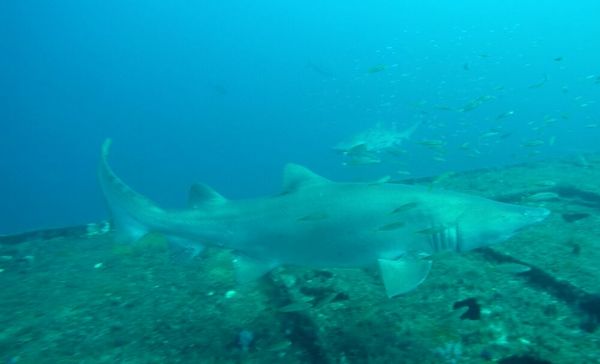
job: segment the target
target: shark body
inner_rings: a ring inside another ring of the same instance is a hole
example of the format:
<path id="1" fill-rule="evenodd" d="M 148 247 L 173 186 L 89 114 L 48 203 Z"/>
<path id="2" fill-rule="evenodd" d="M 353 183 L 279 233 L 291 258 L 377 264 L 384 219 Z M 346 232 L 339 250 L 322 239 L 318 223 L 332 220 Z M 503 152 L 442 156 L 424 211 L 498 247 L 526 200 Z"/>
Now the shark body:
<path id="1" fill-rule="evenodd" d="M 226 199 L 206 185 L 196 184 L 191 189 L 188 209 L 173 211 L 164 210 L 130 188 L 115 175 L 107 162 L 110 140 L 104 144 L 99 171 L 100 183 L 111 212 L 116 231 L 120 239 L 134 241 L 149 232 L 160 232 L 173 242 L 200 251 L 204 245 L 215 245 L 234 250 L 238 255 L 234 263 L 239 281 L 251 281 L 279 265 L 288 264 L 311 267 L 364 267 L 378 262 L 387 293 L 390 297 L 412 290 L 424 280 L 431 266 L 431 260 L 427 257 L 437 252 L 448 250 L 460 252 L 506 240 L 519 229 L 544 219 L 549 213 L 547 209 L 507 204 L 473 196 L 406 185 L 382 183 L 336 183 L 318 175 L 299 165 L 290 164 L 285 167 L 283 189 L 279 194 L 269 197 L 235 201 Z"/>
<path id="2" fill-rule="evenodd" d="M 400 131 L 394 123 L 391 127 L 384 127 L 380 122 L 376 126 L 360 133 L 348 140 L 337 144 L 333 149 L 343 154 L 347 159 L 346 164 L 350 165 L 373 164 L 381 163 L 383 154 L 387 153 L 394 154 L 398 154 L 402 145 L 405 141 L 410 139 L 420 124 L 420 121 L 405 129 Z"/>

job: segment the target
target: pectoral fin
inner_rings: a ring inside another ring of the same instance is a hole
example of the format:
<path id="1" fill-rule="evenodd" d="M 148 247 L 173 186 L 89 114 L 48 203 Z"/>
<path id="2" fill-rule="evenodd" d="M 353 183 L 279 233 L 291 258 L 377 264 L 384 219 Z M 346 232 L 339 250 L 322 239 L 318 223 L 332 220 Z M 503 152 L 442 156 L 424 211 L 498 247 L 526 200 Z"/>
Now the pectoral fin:
<path id="1" fill-rule="evenodd" d="M 238 283 L 244 284 L 259 278 L 270 271 L 277 266 L 276 264 L 254 259 L 249 257 L 243 256 L 237 256 L 233 261 L 234 266 Z"/>
<path id="2" fill-rule="evenodd" d="M 406 293 L 414 289 L 426 279 L 431 267 L 431 261 L 422 259 L 412 258 L 408 259 L 402 259 L 394 260 L 378 259 L 381 274 L 388 297 L 393 297 L 400 294 Z"/>

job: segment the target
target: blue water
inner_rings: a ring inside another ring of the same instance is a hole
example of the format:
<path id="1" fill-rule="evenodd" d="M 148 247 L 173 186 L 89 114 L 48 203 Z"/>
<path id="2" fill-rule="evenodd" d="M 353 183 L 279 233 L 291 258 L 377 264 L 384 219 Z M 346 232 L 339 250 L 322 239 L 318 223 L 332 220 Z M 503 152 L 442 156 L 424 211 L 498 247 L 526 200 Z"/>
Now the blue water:
<path id="1" fill-rule="evenodd" d="M 229 198 L 240 198 L 277 192 L 282 166 L 293 160 L 335 180 L 375 179 L 402 169 L 418 176 L 507 164 L 596 151 L 600 119 L 600 54 L 598 46 L 600 3 L 596 1 L 377 1 L 167 1 L 7 1 L 0 5 L 0 171 L 0 233 L 84 223 L 107 217 L 96 179 L 96 166 L 103 138 L 113 137 L 112 163 L 119 174 L 135 188 L 165 206 L 183 207 L 188 187 L 194 181 L 206 182 Z M 341 156 L 331 150 L 332 145 L 380 122 L 408 126 L 419 120 L 424 122 L 406 147 L 401 165 L 387 163 L 375 166 L 343 167 Z M 432 160 L 432 151 L 416 142 L 426 139 L 445 140 L 445 162 Z M 481 135 L 500 124 L 511 137 L 481 146 Z M 486 94 L 495 97 L 470 112 L 455 111 L 470 101 Z M 470 157 L 460 146 L 465 142 L 478 146 L 478 156 Z M 535 156 L 523 144 L 533 140 L 544 140 Z M 502 120 L 497 116 L 510 111 L 515 114 Z M 382 72 L 368 71 L 383 64 Z"/>

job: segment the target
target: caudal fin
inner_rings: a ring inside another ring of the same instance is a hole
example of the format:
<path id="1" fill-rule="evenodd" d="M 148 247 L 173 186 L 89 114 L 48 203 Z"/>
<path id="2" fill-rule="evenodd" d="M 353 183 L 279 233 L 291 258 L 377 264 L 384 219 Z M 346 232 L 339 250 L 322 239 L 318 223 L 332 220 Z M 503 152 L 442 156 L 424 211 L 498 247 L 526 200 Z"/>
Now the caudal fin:
<path id="1" fill-rule="evenodd" d="M 149 232 L 150 226 L 152 222 L 157 220 L 164 212 L 151 201 L 133 190 L 118 177 L 114 173 L 109 165 L 107 160 L 111 143 L 111 139 L 106 139 L 102 146 L 101 158 L 99 168 L 99 179 L 102 190 L 112 216 L 112 222 L 119 240 L 131 242 L 137 240 Z"/>

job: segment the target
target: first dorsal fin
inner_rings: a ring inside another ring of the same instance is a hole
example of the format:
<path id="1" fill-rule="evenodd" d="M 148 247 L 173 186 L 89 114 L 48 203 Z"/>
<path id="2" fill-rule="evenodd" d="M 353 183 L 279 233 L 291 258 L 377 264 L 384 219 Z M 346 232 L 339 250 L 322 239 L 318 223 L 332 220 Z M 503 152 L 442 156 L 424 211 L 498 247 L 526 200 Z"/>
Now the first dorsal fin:
<path id="1" fill-rule="evenodd" d="M 283 188 L 282 193 L 290 193 L 304 187 L 331 182 L 327 179 L 313 172 L 307 168 L 297 164 L 290 163 L 285 166 L 283 177 Z"/>
<path id="2" fill-rule="evenodd" d="M 210 187 L 204 184 L 198 183 L 192 185 L 189 192 L 188 205 L 189 208 L 201 208 L 208 205 L 215 205 L 224 203 L 227 201 L 225 198 Z"/>

